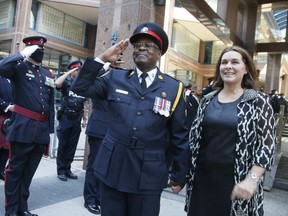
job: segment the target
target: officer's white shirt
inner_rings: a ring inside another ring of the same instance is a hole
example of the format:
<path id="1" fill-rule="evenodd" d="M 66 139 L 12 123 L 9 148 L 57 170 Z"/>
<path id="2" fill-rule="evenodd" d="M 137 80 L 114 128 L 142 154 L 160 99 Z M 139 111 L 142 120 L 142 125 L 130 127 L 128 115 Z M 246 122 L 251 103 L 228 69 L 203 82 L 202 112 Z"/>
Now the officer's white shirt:
<path id="1" fill-rule="evenodd" d="M 148 76 L 145 79 L 147 87 L 148 88 L 153 82 L 157 73 L 157 68 L 153 68 L 155 69 L 149 71 L 148 73 L 147 71 Z M 142 80 L 141 76 L 143 72 L 140 69 L 136 68 L 137 73 L 140 84 L 142 81 Z"/>

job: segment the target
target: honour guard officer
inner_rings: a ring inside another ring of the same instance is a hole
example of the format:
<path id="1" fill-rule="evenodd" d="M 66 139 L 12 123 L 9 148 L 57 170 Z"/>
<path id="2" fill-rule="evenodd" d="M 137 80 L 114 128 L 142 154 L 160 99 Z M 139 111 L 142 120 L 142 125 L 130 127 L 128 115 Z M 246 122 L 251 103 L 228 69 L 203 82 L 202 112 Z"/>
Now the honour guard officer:
<path id="1" fill-rule="evenodd" d="M 89 149 L 89 153 L 87 166 L 85 178 L 83 195 L 84 197 L 84 205 L 88 210 L 90 212 L 94 214 L 100 214 L 100 183 L 98 178 L 94 174 L 93 163 L 96 158 L 100 148 L 102 141 L 105 136 L 107 130 L 108 124 L 108 119 L 109 117 L 107 112 L 108 110 L 108 105 L 107 101 L 97 97 L 93 97 L 95 98 L 91 98 L 92 104 L 92 112 L 89 118 L 86 130 L 86 134 L 88 138 Z"/>
<path id="2" fill-rule="evenodd" d="M 44 45 L 47 40 L 41 36 L 34 36 L 22 39 L 26 46 L 24 50 L 16 54 L 3 59 L 0 63 L 0 75 L 10 79 L 13 89 L 13 96 L 14 108 L 8 128 L 7 133 L 7 140 L 11 142 L 9 164 L 6 172 L 5 191 L 6 199 L 5 206 L 6 212 L 5 216 L 38 216 L 29 212 L 27 202 L 29 195 L 29 187 L 33 177 L 42 157 L 50 142 L 50 133 L 54 133 L 54 83 L 53 76 L 50 71 L 43 67 L 41 63 L 44 55 Z"/>
<path id="3" fill-rule="evenodd" d="M 108 112 L 109 118 L 108 129 L 94 164 L 95 173 L 101 182 L 100 199 L 102 216 L 158 216 L 160 209 L 160 199 L 163 188 L 170 186 L 174 193 L 178 193 L 186 183 L 189 170 L 189 157 L 188 130 L 186 126 L 186 107 L 183 83 L 161 72 L 156 66 L 157 62 L 166 51 L 168 47 L 168 38 L 164 30 L 157 24 L 149 22 L 141 24 L 135 29 L 130 41 L 133 46 L 133 59 L 136 65 L 134 70 L 111 69 L 109 74 L 100 78 L 96 78 L 104 63 L 116 61 L 129 44 L 128 39 L 123 40 L 108 49 L 97 58 L 87 58 L 78 76 L 72 86 L 73 91 L 83 96 L 105 98 L 108 102 Z M 167 152 L 169 148 L 174 149 L 168 157 Z"/>
<path id="4" fill-rule="evenodd" d="M 12 88 L 9 79 L 0 77 L 0 179 L 4 180 L 5 176 L 5 170 L 8 159 L 10 142 L 6 140 L 6 135 L 7 123 L 4 122 L 8 122 L 9 118 L 11 116 L 13 108 L 12 101 Z"/>
<path id="5" fill-rule="evenodd" d="M 60 122 L 57 128 L 58 144 L 58 148 L 56 161 L 57 163 L 57 170 L 58 178 L 62 181 L 67 181 L 67 178 L 74 179 L 78 178 L 71 170 L 71 165 L 73 161 L 77 146 L 81 131 L 81 121 L 83 117 L 84 109 L 84 105 L 86 98 L 82 96 L 75 94 L 70 88 L 73 81 L 77 75 L 82 64 L 82 61 L 75 61 L 70 63 L 67 67 L 69 71 L 56 79 L 55 84 L 57 90 L 61 90 L 62 96 L 61 103 L 61 107 L 57 114 L 57 120 Z"/>
<path id="6" fill-rule="evenodd" d="M 90 212 L 94 214 L 100 214 L 100 183 L 98 178 L 94 174 L 93 164 L 96 157 L 99 151 L 102 141 L 105 136 L 108 126 L 108 121 L 109 117 L 108 113 L 108 105 L 107 100 L 104 100 L 98 97 L 93 97 L 95 98 L 91 98 L 92 104 L 92 112 L 87 124 L 86 133 L 87 137 L 88 135 L 89 153 L 88 160 L 85 178 L 84 187 L 84 201 L 85 201 L 84 205 L 88 210 Z M 110 65 L 110 63 L 105 64 L 98 75 L 99 77 L 104 76 L 110 71 L 109 67 L 118 67 L 122 62 L 120 58 L 116 62 Z"/>
<path id="7" fill-rule="evenodd" d="M 99 180 L 94 174 L 93 163 L 97 155 L 101 145 L 103 139 L 106 133 L 108 124 L 107 105 L 107 101 L 97 98 L 92 98 L 92 112 L 87 125 L 86 134 L 88 138 L 89 149 L 89 153 L 87 166 L 85 178 L 83 195 L 84 197 L 84 205 L 88 210 L 90 212 L 94 214 L 100 214 L 100 185 Z"/>

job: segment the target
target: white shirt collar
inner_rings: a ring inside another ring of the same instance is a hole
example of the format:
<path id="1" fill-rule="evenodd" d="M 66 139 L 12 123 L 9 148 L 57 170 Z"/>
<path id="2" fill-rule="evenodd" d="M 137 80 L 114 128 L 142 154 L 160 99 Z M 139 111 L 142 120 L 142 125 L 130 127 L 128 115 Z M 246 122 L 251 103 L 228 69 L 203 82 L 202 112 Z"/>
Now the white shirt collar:
<path id="1" fill-rule="evenodd" d="M 147 72 L 148 76 L 146 79 L 148 78 L 152 80 L 154 80 L 155 77 L 157 73 L 157 67 L 155 67 L 155 68 Z M 138 78 L 140 79 L 142 77 L 140 77 L 143 72 L 138 68 L 136 68 Z"/>
<path id="2" fill-rule="evenodd" d="M 157 67 L 155 67 L 155 68 L 147 72 L 148 75 L 145 80 L 146 80 L 147 87 L 149 87 L 151 85 L 155 78 L 157 73 Z M 141 83 L 142 79 L 141 77 L 140 77 L 143 72 L 138 68 L 136 68 L 138 78 Z"/>

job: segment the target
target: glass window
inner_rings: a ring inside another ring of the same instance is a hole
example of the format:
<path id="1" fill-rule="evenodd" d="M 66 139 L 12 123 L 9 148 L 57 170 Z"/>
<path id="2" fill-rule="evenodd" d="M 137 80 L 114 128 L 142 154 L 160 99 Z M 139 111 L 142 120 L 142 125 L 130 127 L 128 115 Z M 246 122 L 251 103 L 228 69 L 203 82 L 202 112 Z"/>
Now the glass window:
<path id="1" fill-rule="evenodd" d="M 16 4 L 16 0 L 7 0 L 9 1 L 4 1 L 0 2 L 0 29 L 7 28 L 15 27 L 14 26 L 14 20 Z"/>
<path id="2" fill-rule="evenodd" d="M 255 39 L 257 43 L 283 42 L 285 41 L 286 34 L 287 10 L 287 2 L 285 3 L 279 2 L 281 3 L 274 3 L 264 4 L 260 6 L 258 14 L 257 26 L 256 30 Z"/>

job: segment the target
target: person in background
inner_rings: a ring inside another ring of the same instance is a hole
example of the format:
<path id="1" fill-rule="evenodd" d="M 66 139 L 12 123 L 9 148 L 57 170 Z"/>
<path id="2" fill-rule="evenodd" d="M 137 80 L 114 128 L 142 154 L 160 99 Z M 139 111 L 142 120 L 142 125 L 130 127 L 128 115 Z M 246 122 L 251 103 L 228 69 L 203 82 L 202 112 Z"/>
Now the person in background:
<path id="1" fill-rule="evenodd" d="M 100 148 L 102 141 L 105 136 L 108 126 L 109 117 L 108 112 L 108 104 L 107 100 L 104 100 L 97 97 L 91 98 L 92 104 L 92 112 L 89 118 L 86 130 L 86 134 L 88 137 L 89 150 L 88 160 L 85 178 L 83 195 L 84 197 L 84 205 L 86 209 L 90 212 L 94 214 L 101 214 L 100 205 L 100 182 L 98 178 L 94 174 L 93 164 L 96 158 Z M 101 77 L 106 75 L 110 72 L 109 66 L 114 68 L 120 66 L 121 59 L 120 59 L 114 63 L 110 64 L 111 63 L 106 63 L 101 70 L 98 76 Z"/>
<path id="2" fill-rule="evenodd" d="M 10 147 L 8 167 L 6 170 L 5 191 L 6 198 L 5 201 L 5 216 L 37 216 L 37 214 L 32 214 L 28 209 L 29 188 L 33 177 L 45 151 L 49 147 L 50 139 L 50 133 L 54 133 L 54 81 L 53 74 L 47 69 L 41 66 L 44 54 L 44 45 L 48 39 L 41 36 L 32 36 L 22 39 L 26 46 L 20 53 L 7 57 L 0 62 L 0 75 L 7 78 L 11 81 L 13 92 L 13 100 L 14 106 L 10 122 L 7 131 L 6 139 L 10 142 Z"/>
<path id="3" fill-rule="evenodd" d="M 192 154 L 191 175 L 188 187 L 188 193 L 186 209 L 188 216 L 215 216 L 264 215 L 263 210 L 263 182 L 265 171 L 269 171 L 273 163 L 273 157 L 275 146 L 275 126 L 273 110 L 270 104 L 268 95 L 257 90 L 258 76 L 252 58 L 246 50 L 238 46 L 231 46 L 223 50 L 216 65 L 216 71 L 214 85 L 216 90 L 204 96 L 201 101 L 199 107 L 198 115 L 193 124 L 190 133 L 190 146 Z"/>
<path id="4" fill-rule="evenodd" d="M 213 91 L 214 78 L 209 84 L 202 89 L 202 96 L 207 95 L 209 93 Z"/>
<path id="5" fill-rule="evenodd" d="M 5 170 L 7 163 L 9 154 L 9 150 L 10 142 L 6 140 L 6 128 L 7 126 L 2 124 L 6 122 L 11 117 L 13 109 L 12 98 L 12 88 L 9 79 L 0 77 L 0 179 L 4 180 L 5 178 Z"/>
<path id="6" fill-rule="evenodd" d="M 284 108 L 284 114 L 287 114 L 288 112 L 287 100 L 286 99 L 284 93 L 280 93 L 278 97 L 279 108 L 280 107 L 281 107 L 282 104 Z M 280 112 L 280 108 L 279 109 Z"/>
<path id="7" fill-rule="evenodd" d="M 161 72 L 156 65 L 168 47 L 168 37 L 164 30 L 157 24 L 150 22 L 140 24 L 129 39 L 133 47 L 133 59 L 136 65 L 134 70 L 111 69 L 109 74 L 100 78 L 96 78 L 104 63 L 116 61 L 128 45 L 128 39 L 123 40 L 108 49 L 98 57 L 87 58 L 77 78 L 73 84 L 72 88 L 76 93 L 90 98 L 97 97 L 108 100 L 108 112 L 109 118 L 108 129 L 96 158 L 94 165 L 95 174 L 101 181 L 100 199 L 102 216 L 155 216 L 159 215 L 162 189 L 167 187 L 167 183 L 174 193 L 178 193 L 184 186 L 187 181 L 187 176 L 189 169 L 189 158 L 190 154 L 188 142 L 188 130 L 186 126 L 186 118 L 185 111 L 186 107 L 183 83 Z M 172 149 L 172 166 L 167 160 L 166 154 L 170 145 Z M 170 180 L 168 177 L 170 167 Z"/>
<path id="8" fill-rule="evenodd" d="M 187 119 L 188 129 L 190 129 L 193 122 L 196 116 L 199 105 L 200 100 L 202 97 L 202 89 L 196 86 L 193 86 L 190 91 L 186 91 L 186 95 L 187 111 Z"/>
<path id="9" fill-rule="evenodd" d="M 274 112 L 274 114 L 278 114 L 280 111 L 279 96 L 279 95 L 276 89 L 272 89 L 274 90 L 271 90 L 270 97 L 270 102 Z"/>
<path id="10" fill-rule="evenodd" d="M 71 86 L 73 81 L 76 77 L 82 65 L 82 61 L 72 61 L 67 67 L 68 71 L 59 77 L 55 81 L 56 89 L 61 90 L 62 96 L 61 102 L 61 106 L 57 113 L 57 120 L 59 121 L 59 125 L 57 127 L 58 147 L 56 160 L 57 166 L 57 172 L 58 178 L 62 181 L 67 181 L 67 178 L 74 179 L 79 178 L 71 170 L 71 165 L 74 159 L 75 154 L 77 146 L 81 131 L 81 121 L 86 121 L 84 114 L 84 106 L 86 99 L 85 97 L 76 94 L 71 90 Z M 84 126 L 86 124 L 82 124 Z"/>

